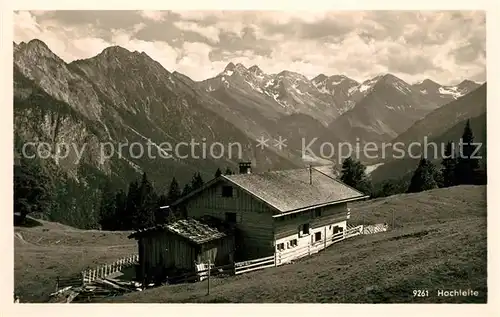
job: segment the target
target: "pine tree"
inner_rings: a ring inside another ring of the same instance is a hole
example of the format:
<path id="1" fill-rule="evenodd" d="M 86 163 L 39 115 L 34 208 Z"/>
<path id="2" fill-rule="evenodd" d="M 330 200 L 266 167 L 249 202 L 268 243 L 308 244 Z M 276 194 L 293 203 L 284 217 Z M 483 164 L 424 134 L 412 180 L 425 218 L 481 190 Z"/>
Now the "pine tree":
<path id="1" fill-rule="evenodd" d="M 159 208 L 169 205 L 168 201 L 167 196 L 162 194 L 158 198 L 157 207 L 155 215 L 155 223 L 165 223 L 169 213 L 169 209 L 167 208 Z"/>
<path id="2" fill-rule="evenodd" d="M 474 142 L 474 138 L 473 133 L 470 127 L 470 121 L 468 120 L 464 129 L 463 136 L 462 134 L 461 144 L 455 170 L 455 178 L 457 184 L 474 184 L 478 173 L 479 163 L 479 158 L 477 158 L 478 154 L 474 152 L 476 152 L 476 145 L 472 144 Z M 476 156 L 474 158 L 473 154 Z"/>
<path id="3" fill-rule="evenodd" d="M 128 230 L 131 228 L 130 221 L 130 217 L 127 213 L 127 195 L 124 190 L 120 189 L 115 195 L 115 213 L 116 217 L 114 220 L 114 225 L 116 228 L 116 230 Z"/>
<path id="4" fill-rule="evenodd" d="M 171 204 L 177 200 L 181 197 L 181 192 L 180 187 L 175 177 L 174 177 L 171 182 L 167 196 L 167 204 Z"/>
<path id="5" fill-rule="evenodd" d="M 232 175 L 233 174 L 232 170 L 228 167 L 227 169 L 226 167 L 226 170 L 224 174 L 225 175 Z"/>
<path id="6" fill-rule="evenodd" d="M 172 214 L 176 211 L 175 207 L 164 208 L 160 209 L 159 207 L 165 207 L 172 204 L 180 198 L 182 194 L 178 183 L 175 177 L 174 177 L 171 182 L 167 196 L 161 195 L 159 198 L 158 206 L 155 218 L 156 223 L 165 223 L 167 220 L 172 218 Z"/>
<path id="7" fill-rule="evenodd" d="M 99 222 L 101 229 L 106 230 L 117 230 L 118 226 L 116 222 L 116 208 L 115 195 L 112 189 L 109 181 L 105 181 L 101 188 L 100 193 L 99 218 Z"/>
<path id="8" fill-rule="evenodd" d="M 139 186 L 137 181 L 132 181 L 129 186 L 126 201 L 125 215 L 124 215 L 122 223 L 123 225 L 123 230 L 129 230 L 133 229 L 134 223 L 134 219 L 138 210 L 140 206 L 140 199 Z"/>
<path id="9" fill-rule="evenodd" d="M 222 173 L 220 169 L 221 168 L 217 168 L 217 169 L 214 176 L 216 178 L 222 175 Z"/>
<path id="10" fill-rule="evenodd" d="M 18 159 L 18 164 L 14 166 L 14 212 L 19 213 L 21 223 L 25 221 L 26 216 L 31 213 L 49 214 L 52 206 L 54 205 L 53 198 L 53 189 L 54 187 L 51 180 L 42 168 L 41 162 L 37 159 L 30 159 L 23 157 Z"/>
<path id="11" fill-rule="evenodd" d="M 153 185 L 149 181 L 147 177 L 146 173 L 143 173 L 142 179 L 138 189 L 139 191 L 138 208 L 134 214 L 133 221 L 133 229 L 136 229 L 148 227 L 154 225 L 155 214 L 156 214 L 158 198 L 154 190 Z"/>
<path id="12" fill-rule="evenodd" d="M 432 162 L 424 158 L 423 157 L 420 161 L 418 166 L 413 175 L 409 186 L 407 192 L 412 193 L 419 192 L 432 189 L 437 188 L 437 183 L 435 179 L 436 171 L 435 167 Z"/>
<path id="13" fill-rule="evenodd" d="M 441 171 L 442 185 L 441 187 L 447 187 L 454 186 L 456 183 L 455 175 L 456 171 L 455 170 L 457 162 L 454 151 L 453 150 L 453 146 L 452 142 L 448 142 L 445 150 L 444 157 L 441 162 L 441 164 L 443 167 Z"/>
<path id="14" fill-rule="evenodd" d="M 198 172 L 196 172 L 193 176 L 191 183 L 191 190 L 195 190 L 203 186 L 204 182 L 202 177 L 200 173 Z"/>
<path id="15" fill-rule="evenodd" d="M 160 207 L 167 206 L 168 204 L 168 199 L 166 195 L 163 194 L 158 197 L 158 206 Z"/>
<path id="16" fill-rule="evenodd" d="M 366 167 L 360 162 L 348 157 L 343 161 L 341 175 L 340 179 L 347 185 L 352 187 L 362 192 L 367 194 L 371 192 L 371 185 L 367 175 L 366 174 Z"/>
<path id="17" fill-rule="evenodd" d="M 190 183 L 186 183 L 182 191 L 182 196 L 184 196 L 190 193 L 192 189 L 191 188 Z"/>

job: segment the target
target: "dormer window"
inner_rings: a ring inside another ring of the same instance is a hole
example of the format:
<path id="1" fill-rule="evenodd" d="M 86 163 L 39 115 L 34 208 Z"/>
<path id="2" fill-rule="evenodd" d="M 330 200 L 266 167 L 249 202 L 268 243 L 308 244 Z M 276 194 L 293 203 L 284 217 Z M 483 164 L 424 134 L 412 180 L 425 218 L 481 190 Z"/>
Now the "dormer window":
<path id="1" fill-rule="evenodd" d="M 222 189 L 222 197 L 233 197 L 233 187 L 231 186 L 223 186 Z"/>
<path id="2" fill-rule="evenodd" d="M 321 217 L 322 212 L 321 208 L 319 208 L 315 210 L 314 209 L 313 218 L 315 218 Z"/>

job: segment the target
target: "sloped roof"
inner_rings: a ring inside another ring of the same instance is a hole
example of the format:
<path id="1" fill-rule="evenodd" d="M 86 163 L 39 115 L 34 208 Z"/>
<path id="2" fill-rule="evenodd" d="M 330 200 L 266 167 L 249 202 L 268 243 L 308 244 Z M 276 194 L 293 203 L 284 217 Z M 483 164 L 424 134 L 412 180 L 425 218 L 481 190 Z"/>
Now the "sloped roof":
<path id="1" fill-rule="evenodd" d="M 189 218 L 187 219 L 182 219 L 169 224 L 163 224 L 148 228 L 139 230 L 130 235 L 129 238 L 135 238 L 149 232 L 165 230 L 178 235 L 196 244 L 201 244 L 227 236 L 224 232 L 220 231 L 216 228 L 212 227 L 207 224 L 193 218 Z"/>
<path id="2" fill-rule="evenodd" d="M 278 212 L 278 214 L 310 208 L 317 206 L 334 204 L 344 201 L 351 201 L 370 197 L 339 181 L 331 165 L 318 167 L 265 172 L 259 173 L 224 175 L 217 177 L 206 183 L 201 187 L 182 197 L 171 205 L 166 207 L 172 207 L 181 203 L 223 180 L 227 181 L 240 188 L 263 202 Z"/>
<path id="3" fill-rule="evenodd" d="M 271 171 L 262 173 L 248 174 L 224 175 L 224 178 L 281 212 L 285 212 L 302 209 L 314 206 L 328 204 L 348 200 L 360 199 L 368 196 L 356 190 L 337 180 L 335 175 L 330 167 L 321 167 L 319 168 L 308 168 L 278 171 Z"/>

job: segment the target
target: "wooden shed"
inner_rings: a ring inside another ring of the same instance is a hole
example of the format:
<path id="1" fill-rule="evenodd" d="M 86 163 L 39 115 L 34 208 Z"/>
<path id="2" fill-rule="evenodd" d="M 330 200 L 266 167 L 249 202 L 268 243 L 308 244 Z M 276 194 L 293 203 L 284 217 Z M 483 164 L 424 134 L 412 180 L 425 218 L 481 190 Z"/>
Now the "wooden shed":
<path id="1" fill-rule="evenodd" d="M 209 260 L 217 266 L 233 263 L 234 257 L 234 236 L 229 226 L 206 217 L 198 220 L 193 218 L 183 219 L 174 222 L 136 231 L 128 237 L 138 240 L 139 258 L 139 264 L 137 275 L 139 281 L 147 282 L 163 280 L 172 272 L 187 271 L 195 271 L 195 263 L 205 263 Z"/>

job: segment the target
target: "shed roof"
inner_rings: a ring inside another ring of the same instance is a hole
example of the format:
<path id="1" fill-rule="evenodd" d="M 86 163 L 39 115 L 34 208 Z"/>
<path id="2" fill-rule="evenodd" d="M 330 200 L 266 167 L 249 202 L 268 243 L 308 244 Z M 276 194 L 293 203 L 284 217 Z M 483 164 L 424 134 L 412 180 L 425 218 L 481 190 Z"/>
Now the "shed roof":
<path id="1" fill-rule="evenodd" d="M 201 244 L 227 236 L 224 232 L 220 231 L 216 228 L 212 227 L 207 224 L 193 218 L 176 220 L 175 222 L 167 224 L 163 224 L 148 228 L 139 230 L 130 235 L 129 238 L 136 238 L 154 231 L 161 231 L 165 230 L 178 235 L 196 244 Z"/>

